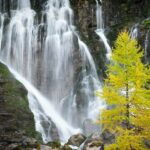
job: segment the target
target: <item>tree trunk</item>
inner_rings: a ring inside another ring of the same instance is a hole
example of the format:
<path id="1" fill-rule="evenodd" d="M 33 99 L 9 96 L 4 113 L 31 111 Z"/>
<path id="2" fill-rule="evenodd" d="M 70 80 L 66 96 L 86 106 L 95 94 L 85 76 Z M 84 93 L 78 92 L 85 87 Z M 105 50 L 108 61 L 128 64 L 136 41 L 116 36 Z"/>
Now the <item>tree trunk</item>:
<path id="1" fill-rule="evenodd" d="M 127 100 L 126 109 L 126 114 L 127 120 L 126 125 L 128 130 L 130 128 L 130 124 L 129 119 L 130 119 L 130 115 L 129 108 L 130 110 L 129 99 L 129 91 L 128 82 L 126 85 L 126 102 Z"/>

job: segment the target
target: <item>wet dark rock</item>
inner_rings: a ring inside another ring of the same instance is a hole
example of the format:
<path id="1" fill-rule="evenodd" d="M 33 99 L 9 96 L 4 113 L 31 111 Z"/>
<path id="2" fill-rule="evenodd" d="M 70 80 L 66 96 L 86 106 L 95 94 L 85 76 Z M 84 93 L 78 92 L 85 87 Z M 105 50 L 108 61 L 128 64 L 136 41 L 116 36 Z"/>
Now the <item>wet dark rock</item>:
<path id="1" fill-rule="evenodd" d="M 46 5 L 47 0 L 29 0 L 31 1 L 31 5 L 32 9 L 33 9 L 39 12 L 39 11 L 43 10 L 45 3 Z"/>
<path id="2" fill-rule="evenodd" d="M 49 137 L 50 136 L 52 141 L 58 141 L 59 140 L 59 136 L 57 128 L 53 122 L 50 118 L 46 118 L 48 119 L 48 121 L 44 121 L 46 120 L 42 117 L 44 116 L 41 116 L 41 123 L 44 129 L 44 131 L 47 135 L 45 136 Z"/>
<path id="3" fill-rule="evenodd" d="M 19 148 L 19 145 L 16 143 L 12 143 L 14 144 L 10 144 L 7 149 L 8 150 L 14 150 Z"/>
<path id="4" fill-rule="evenodd" d="M 49 142 L 46 144 L 53 149 L 60 149 L 61 148 L 61 144 L 59 140 L 55 141 Z"/>
<path id="5" fill-rule="evenodd" d="M 100 137 L 101 136 L 103 143 L 107 144 L 111 144 L 112 143 L 115 141 L 115 137 L 114 134 L 113 134 L 107 130 L 105 130 L 101 133 Z"/>
<path id="6" fill-rule="evenodd" d="M 55 125 L 53 123 L 50 131 L 50 134 L 52 138 L 52 140 L 57 141 L 55 140 L 59 140 L 59 136 L 58 131 Z"/>
<path id="7" fill-rule="evenodd" d="M 150 0 L 140 0 L 137 2 L 136 0 L 128 1 L 123 1 L 115 0 L 117 1 L 109 0 L 105 0 L 103 3 L 104 16 L 105 22 L 105 26 L 109 26 L 110 27 L 112 22 L 116 24 L 114 25 L 120 25 L 122 24 L 125 28 L 126 24 L 126 23 L 135 22 L 138 20 L 145 18 L 145 17 L 150 15 L 149 6 L 150 5 L 148 1 Z"/>
<path id="8" fill-rule="evenodd" d="M 72 150 L 72 149 L 69 145 L 65 144 L 61 149 L 62 150 Z"/>
<path id="9" fill-rule="evenodd" d="M 82 134 L 77 134 L 72 136 L 71 135 L 70 139 L 69 139 L 67 144 L 70 145 L 77 146 L 78 147 L 85 141 L 86 137 Z"/>
<path id="10" fill-rule="evenodd" d="M 29 147 L 33 148 L 37 147 L 37 143 L 38 143 L 36 139 L 32 138 L 28 138 L 28 137 L 24 139 L 22 143 L 23 146 L 25 147 Z"/>
<path id="11" fill-rule="evenodd" d="M 84 144 L 83 149 L 84 150 L 100 150 L 100 147 L 102 149 L 104 145 L 104 142 L 103 144 L 102 138 L 99 133 L 95 133 L 93 134 L 87 138 Z"/>
<path id="12" fill-rule="evenodd" d="M 52 148 L 48 146 L 44 145 L 40 145 L 40 149 L 43 150 L 52 150 Z"/>
<path id="13" fill-rule="evenodd" d="M 144 140 L 144 142 L 146 146 L 146 147 L 150 149 L 150 140 Z"/>
<path id="14" fill-rule="evenodd" d="M 94 140 L 90 142 L 85 145 L 83 150 L 104 150 L 104 146 L 102 142 L 100 141 L 94 141 Z"/>

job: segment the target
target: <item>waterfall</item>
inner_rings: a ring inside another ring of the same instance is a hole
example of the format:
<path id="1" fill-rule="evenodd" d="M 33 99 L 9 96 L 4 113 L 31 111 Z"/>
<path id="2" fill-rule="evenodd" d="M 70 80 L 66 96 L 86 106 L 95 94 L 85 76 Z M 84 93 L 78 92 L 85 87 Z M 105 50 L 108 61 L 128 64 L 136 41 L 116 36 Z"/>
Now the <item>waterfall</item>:
<path id="1" fill-rule="evenodd" d="M 1 50 L 2 42 L 3 31 L 4 25 L 4 15 L 2 14 L 0 14 L 0 48 Z"/>
<path id="2" fill-rule="evenodd" d="M 103 42 L 105 47 L 107 51 L 107 52 L 106 56 L 108 60 L 109 60 L 112 54 L 111 48 L 109 44 L 108 45 L 108 41 L 105 35 L 104 30 L 104 26 L 102 12 L 102 8 L 101 4 L 99 4 L 98 0 L 96 0 L 96 14 L 97 28 L 95 32 L 96 32 L 96 33 Z M 102 4 L 102 1 L 101 2 Z"/>
<path id="3" fill-rule="evenodd" d="M 29 8 L 31 7 L 30 2 L 29 0 L 18 0 L 18 9 Z"/>
<path id="4" fill-rule="evenodd" d="M 130 33 L 130 37 L 134 39 L 136 39 L 138 36 L 138 24 L 136 24 L 131 28 Z"/>
<path id="5" fill-rule="evenodd" d="M 145 42 L 144 51 L 144 55 L 145 61 L 148 65 L 149 64 L 148 55 L 148 51 L 149 43 L 150 31 L 148 29 L 148 32 L 146 34 Z"/>
<path id="6" fill-rule="evenodd" d="M 103 29 L 104 27 L 103 19 L 102 12 L 102 7 L 99 3 L 98 0 L 96 0 L 96 19 L 97 25 L 97 29 Z M 100 1 L 101 3 L 103 2 L 101 1 Z"/>
<path id="7" fill-rule="evenodd" d="M 37 20 L 37 13 L 31 9 L 30 2 L 29 0 L 18 0 L 16 11 L 15 9 L 11 15 L 10 21 L 6 27 L 5 31 L 3 25 L 4 19 L 1 13 L 0 40 L 1 45 L 0 54 L 0 61 L 6 64 L 14 76 L 25 86 L 28 91 L 28 97 L 30 108 L 34 115 L 36 130 L 41 133 L 44 143 L 58 138 L 65 143 L 71 135 L 82 131 L 83 122 L 87 119 L 95 119 L 99 112 L 99 108 L 105 107 L 104 102 L 95 97 L 94 92 L 96 90 L 101 90 L 101 84 L 98 78 L 94 61 L 86 44 L 80 40 L 73 24 L 73 13 L 68 0 L 48 0 L 41 16 L 41 20 Z"/>

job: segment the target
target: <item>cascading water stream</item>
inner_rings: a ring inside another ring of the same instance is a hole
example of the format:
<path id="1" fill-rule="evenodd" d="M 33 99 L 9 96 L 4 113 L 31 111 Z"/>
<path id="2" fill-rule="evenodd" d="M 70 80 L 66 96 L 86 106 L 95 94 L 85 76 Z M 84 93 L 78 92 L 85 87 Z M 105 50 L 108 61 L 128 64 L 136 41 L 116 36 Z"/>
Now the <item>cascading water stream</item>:
<path id="1" fill-rule="evenodd" d="M 29 0 L 18 0 L 18 9 L 29 8 L 31 7 L 30 2 Z"/>
<path id="2" fill-rule="evenodd" d="M 145 62 L 148 63 L 149 63 L 148 58 L 147 60 L 148 56 L 148 54 L 147 50 L 148 52 L 148 47 L 149 41 L 150 31 L 148 31 L 146 35 L 145 42 L 144 52 Z"/>
<path id="3" fill-rule="evenodd" d="M 130 37 L 134 39 L 136 39 L 138 36 L 138 24 L 136 24 L 131 28 L 130 33 Z"/>
<path id="4" fill-rule="evenodd" d="M 108 45 L 108 41 L 105 35 L 104 30 L 104 26 L 102 12 L 102 5 L 101 7 L 102 1 L 100 0 L 101 4 L 99 4 L 98 0 L 96 0 L 96 14 L 97 28 L 95 32 L 96 32 L 96 33 L 100 38 L 102 40 L 107 51 L 107 52 L 106 56 L 108 60 L 109 60 L 112 54 L 111 48 L 109 44 Z"/>
<path id="5" fill-rule="evenodd" d="M 36 18 L 36 12 L 30 8 L 30 0 L 18 0 L 18 4 L 17 9 L 12 11 L 11 18 L 9 24 L 5 27 L 7 30 L 3 30 L 4 19 L 2 14 L 1 16 L 0 37 L 0 43 L 1 47 L 0 52 L 0 58 L 3 63 L 7 65 L 10 70 L 19 81 L 24 84 L 29 93 L 28 96 L 30 108 L 34 115 L 36 127 L 36 130 L 40 132 L 45 142 L 59 138 L 60 140 L 65 142 L 71 135 L 81 131 L 82 125 L 86 119 L 95 119 L 97 114 L 99 113 L 99 108 L 105 107 L 104 102 L 95 97 L 94 91 L 99 89 L 101 85 L 97 76 L 95 64 L 87 46 L 81 41 L 77 34 L 73 25 L 73 13 L 68 0 L 48 0 L 42 15 L 41 23 L 38 25 Z M 57 133 L 53 136 L 54 128 Z"/>
<path id="6" fill-rule="evenodd" d="M 4 18 L 3 14 L 0 14 L 0 50 L 1 48 L 2 40 L 3 32 L 4 22 Z"/>

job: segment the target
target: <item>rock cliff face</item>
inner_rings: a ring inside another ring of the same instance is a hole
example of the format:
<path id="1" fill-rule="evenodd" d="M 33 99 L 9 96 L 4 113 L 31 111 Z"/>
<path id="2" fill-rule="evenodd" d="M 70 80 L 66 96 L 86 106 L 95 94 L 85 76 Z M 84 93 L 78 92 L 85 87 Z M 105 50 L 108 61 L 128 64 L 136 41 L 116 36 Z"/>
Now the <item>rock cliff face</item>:
<path id="1" fill-rule="evenodd" d="M 149 4 L 148 0 L 114 0 L 116 1 L 110 0 L 105 0 L 103 3 L 104 16 L 105 22 L 105 26 L 110 27 L 112 27 L 116 25 L 122 24 L 123 27 L 131 22 L 137 22 L 148 17 L 150 15 Z"/>
<path id="2" fill-rule="evenodd" d="M 37 133 L 35 132 L 33 115 L 32 114 L 29 108 L 28 104 L 27 97 L 26 98 L 27 93 L 24 87 L 17 81 L 14 78 L 3 64 L 0 64 L 0 150 L 6 150 L 4 149 L 13 143 L 19 143 L 24 140 L 26 136 L 31 137 L 37 137 Z"/>
<path id="3" fill-rule="evenodd" d="M 137 36 L 139 43 L 143 46 L 141 47 L 145 48 L 145 44 L 146 36 L 147 34 L 147 48 L 145 56 L 147 60 L 147 62 L 149 62 L 150 56 L 150 49 L 149 45 L 150 41 L 148 34 L 149 34 L 150 25 L 148 21 L 144 28 L 143 23 L 143 22 L 146 18 L 150 17 L 150 5 L 149 0 L 103 0 L 102 5 L 103 12 L 103 16 L 105 27 L 105 32 L 112 47 L 118 34 L 121 30 L 126 29 L 130 30 L 134 25 L 138 23 L 139 24 L 138 37 Z M 74 9 L 75 15 L 75 22 L 77 26 L 81 36 L 85 41 L 90 48 L 94 58 L 98 66 L 98 71 L 103 72 L 105 68 L 104 66 L 105 58 L 105 53 L 104 45 L 100 42 L 98 37 L 95 33 L 96 25 L 96 0 L 71 0 L 72 8 Z"/>
<path id="4" fill-rule="evenodd" d="M 105 55 L 106 52 L 103 44 L 100 40 L 99 42 L 99 38 L 97 35 L 95 31 L 96 29 L 96 1 L 94 0 L 71 0 L 71 4 L 74 11 L 74 18 L 75 24 L 77 28 L 77 30 L 83 41 L 87 44 L 90 49 L 90 50 L 98 69 L 98 73 L 102 76 L 103 76 L 105 68 L 104 63 L 105 65 L 106 60 Z"/>
<path id="5" fill-rule="evenodd" d="M 142 47 L 143 50 L 144 48 L 144 56 L 143 61 L 146 63 L 150 63 L 150 36 L 149 38 L 150 23 L 149 19 L 150 15 L 150 5 L 149 0 L 120 0 L 122 1 L 116 0 L 117 1 L 109 0 L 105 0 L 103 3 L 103 16 L 105 21 L 105 27 L 108 32 L 108 39 L 109 39 L 112 46 L 113 46 L 115 40 L 119 32 L 124 29 L 128 29 L 130 31 L 132 27 L 136 24 L 137 24 L 137 37 L 136 37 Z"/>

